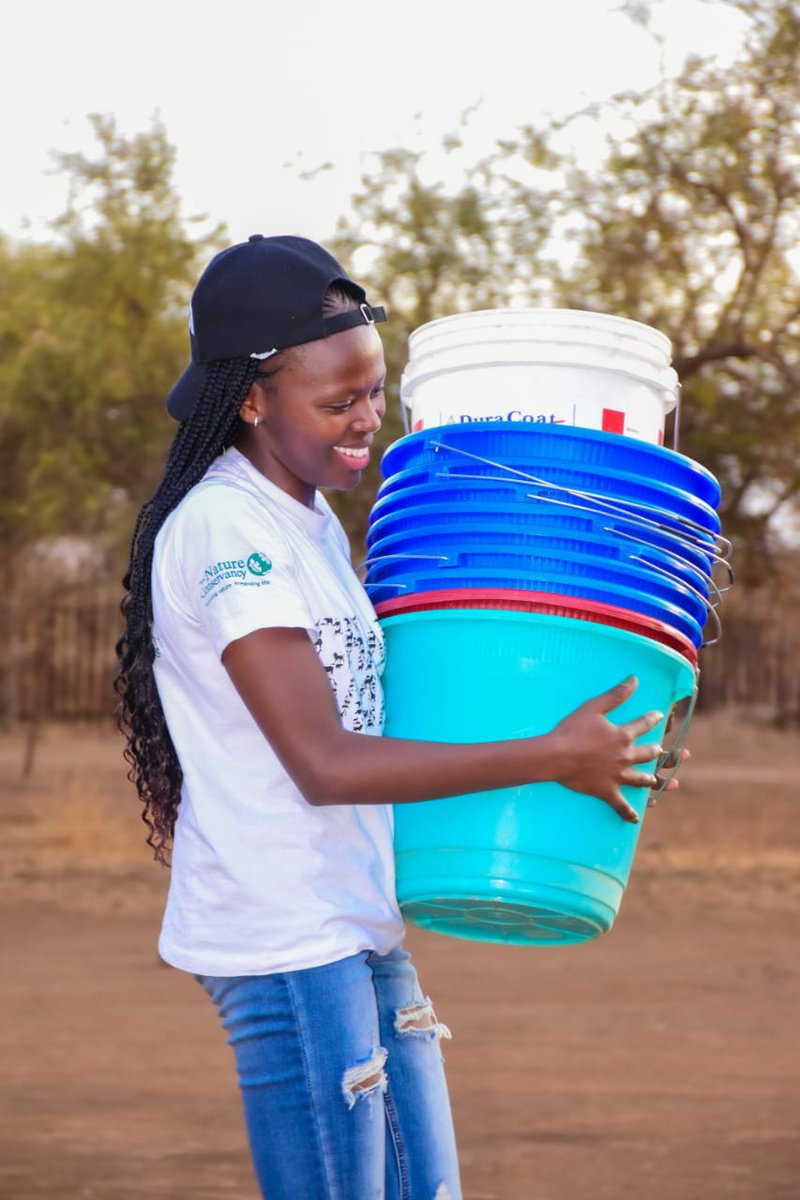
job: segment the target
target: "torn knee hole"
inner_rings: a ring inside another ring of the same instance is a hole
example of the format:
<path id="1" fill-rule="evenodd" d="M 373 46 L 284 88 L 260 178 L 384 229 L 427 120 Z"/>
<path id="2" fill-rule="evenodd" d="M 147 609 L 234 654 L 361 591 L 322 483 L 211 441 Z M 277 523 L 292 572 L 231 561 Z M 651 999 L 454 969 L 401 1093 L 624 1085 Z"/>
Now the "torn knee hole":
<path id="1" fill-rule="evenodd" d="M 350 1091 L 356 1093 L 367 1091 L 380 1085 L 383 1073 L 379 1071 L 365 1079 L 360 1079 L 351 1086 Z"/>
<path id="2" fill-rule="evenodd" d="M 380 1046 L 370 1057 L 367 1061 L 347 1068 L 342 1079 L 342 1089 L 348 1107 L 352 1108 L 360 1097 L 366 1096 L 377 1090 L 386 1092 L 387 1082 L 384 1067 L 388 1052 Z"/>
<path id="3" fill-rule="evenodd" d="M 432 1004 L 429 999 L 397 1010 L 395 1014 L 395 1029 L 398 1034 L 412 1035 L 416 1034 L 439 1038 L 451 1038 L 450 1030 L 437 1020 Z"/>

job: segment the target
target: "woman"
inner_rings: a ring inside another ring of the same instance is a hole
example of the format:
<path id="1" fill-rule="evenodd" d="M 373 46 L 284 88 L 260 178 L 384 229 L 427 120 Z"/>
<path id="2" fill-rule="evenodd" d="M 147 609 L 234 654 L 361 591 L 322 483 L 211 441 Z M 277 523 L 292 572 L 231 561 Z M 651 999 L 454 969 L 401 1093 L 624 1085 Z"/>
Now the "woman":
<path id="1" fill-rule="evenodd" d="M 262 1192 L 270 1200 L 366 1200 L 371 1197 L 453 1200 L 461 1194 L 450 1112 L 438 1043 L 449 1032 L 439 1024 L 402 946 L 403 928 L 393 889 L 391 805 L 548 779 L 602 798 L 625 820 L 636 821 L 619 788 L 652 784 L 635 766 L 658 757 L 658 746 L 632 744 L 660 720 L 656 713 L 616 726 L 605 715 L 632 694 L 634 679 L 583 705 L 543 737 L 465 746 L 382 738 L 382 636 L 373 610 L 350 565 L 345 534 L 318 488 L 349 490 L 359 482 L 384 413 L 385 366 L 375 322 L 386 319 L 328 252 L 304 238 L 255 236 L 216 255 L 197 283 L 189 313 L 192 362 L 168 396 L 168 411 L 180 422 L 160 486 L 139 517 L 132 542 L 118 682 L 129 761 L 156 857 L 173 868 L 159 948 L 164 960 L 196 975 L 216 1005 L 235 1052 L 252 1155 Z"/>

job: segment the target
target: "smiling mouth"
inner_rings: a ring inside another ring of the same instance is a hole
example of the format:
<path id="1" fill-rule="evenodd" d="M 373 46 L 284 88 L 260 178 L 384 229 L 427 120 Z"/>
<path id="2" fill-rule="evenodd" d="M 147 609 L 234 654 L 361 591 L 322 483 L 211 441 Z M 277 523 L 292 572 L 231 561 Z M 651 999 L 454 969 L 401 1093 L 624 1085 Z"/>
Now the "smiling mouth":
<path id="1" fill-rule="evenodd" d="M 356 463 L 361 462 L 366 462 L 369 457 L 369 447 L 351 447 L 335 446 L 334 449 L 339 453 Z"/>

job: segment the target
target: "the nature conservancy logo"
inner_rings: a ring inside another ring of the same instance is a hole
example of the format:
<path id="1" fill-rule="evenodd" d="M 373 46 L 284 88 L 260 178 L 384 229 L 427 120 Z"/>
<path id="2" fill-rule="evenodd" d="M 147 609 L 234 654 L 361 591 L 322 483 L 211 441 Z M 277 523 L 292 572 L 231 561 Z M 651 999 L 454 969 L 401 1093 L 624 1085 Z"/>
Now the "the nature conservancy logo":
<path id="1" fill-rule="evenodd" d="M 246 563 L 247 569 L 250 573 L 256 576 L 262 576 L 266 574 L 270 571 L 272 564 L 270 560 L 263 554 L 259 552 L 253 552 L 248 558 Z"/>
<path id="2" fill-rule="evenodd" d="M 232 586 L 260 586 L 269 582 L 267 577 L 272 568 L 272 563 L 268 556 L 259 551 L 252 551 L 247 558 L 231 558 L 214 562 L 205 568 L 199 582 L 200 596 L 208 602 Z"/>

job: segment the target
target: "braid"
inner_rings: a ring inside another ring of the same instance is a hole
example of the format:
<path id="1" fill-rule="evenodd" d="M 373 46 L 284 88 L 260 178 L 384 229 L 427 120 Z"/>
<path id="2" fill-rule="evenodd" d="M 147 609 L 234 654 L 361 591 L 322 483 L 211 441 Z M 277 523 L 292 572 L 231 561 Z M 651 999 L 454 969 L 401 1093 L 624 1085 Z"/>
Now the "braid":
<path id="1" fill-rule="evenodd" d="M 258 362 L 250 358 L 211 363 L 198 405 L 188 420 L 180 425 L 169 450 L 162 479 L 153 497 L 143 505 L 134 526 L 128 570 L 123 579 L 125 594 L 120 608 L 126 623 L 116 647 L 120 670 L 113 684 L 119 698 L 118 725 L 128 741 L 123 755 L 129 765 L 128 777 L 135 785 L 143 806 L 142 818 L 148 829 L 147 844 L 153 849 L 155 859 L 167 865 L 180 797 L 183 774 L 165 720 L 155 683 L 153 664 L 151 574 L 155 539 L 165 520 L 192 487 L 200 481 L 215 458 L 238 440 L 243 428 L 238 412 L 254 378 Z"/>

